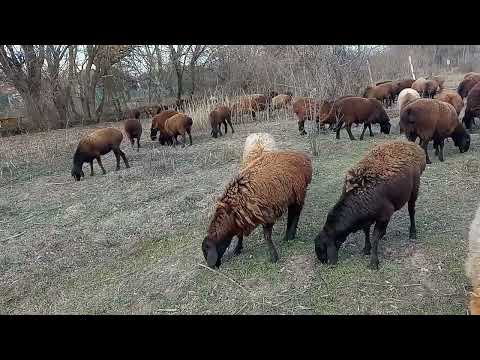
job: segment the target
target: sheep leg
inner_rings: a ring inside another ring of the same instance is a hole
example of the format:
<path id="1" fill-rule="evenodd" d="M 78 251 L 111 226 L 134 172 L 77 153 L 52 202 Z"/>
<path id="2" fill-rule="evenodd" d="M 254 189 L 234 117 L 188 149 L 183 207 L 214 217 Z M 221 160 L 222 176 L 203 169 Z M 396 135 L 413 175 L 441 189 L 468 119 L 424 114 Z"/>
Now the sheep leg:
<path id="1" fill-rule="evenodd" d="M 342 127 L 343 123 L 343 120 L 340 120 L 337 125 L 336 134 L 336 139 L 340 139 L 340 131 Z"/>
<path id="2" fill-rule="evenodd" d="M 232 135 L 234 132 L 234 131 L 231 120 L 232 119 L 228 118 L 226 120 L 230 126 L 230 127 L 232 131 Z M 226 134 L 226 129 L 225 132 Z"/>
<path id="3" fill-rule="evenodd" d="M 192 146 L 192 139 L 190 130 L 187 130 L 187 131 L 189 138 L 190 146 Z"/>
<path id="4" fill-rule="evenodd" d="M 372 253 L 371 254 L 370 265 L 369 263 L 368 268 L 374 270 L 378 270 L 379 266 L 378 253 L 378 244 L 381 238 L 385 235 L 387 226 L 389 221 L 390 220 L 385 220 L 387 221 L 377 221 L 375 224 L 373 235 Z"/>
<path id="5" fill-rule="evenodd" d="M 370 122 L 368 125 L 370 136 L 373 137 L 374 135 L 372 131 L 371 124 Z"/>
<path id="6" fill-rule="evenodd" d="M 317 133 L 321 132 L 320 131 L 320 129 L 319 120 L 316 120 Z"/>
<path id="7" fill-rule="evenodd" d="M 130 140 L 132 149 L 134 148 L 134 138 L 132 137 L 128 139 Z"/>
<path id="8" fill-rule="evenodd" d="M 364 125 L 360 138 L 360 140 L 363 140 L 364 136 L 364 134 L 368 126 L 369 125 L 365 124 Z"/>
<path id="9" fill-rule="evenodd" d="M 370 225 L 371 227 L 370 223 L 368 226 L 364 227 L 363 232 L 364 230 L 365 236 L 365 244 L 363 250 L 362 248 L 362 253 L 365 255 L 370 255 L 371 251 L 370 232 Z"/>
<path id="10" fill-rule="evenodd" d="M 91 172 L 91 174 L 89 175 L 94 176 L 93 165 L 93 158 L 90 162 Z"/>
<path id="11" fill-rule="evenodd" d="M 265 224 L 264 226 L 263 224 L 264 236 L 265 240 L 267 243 L 269 247 L 271 257 L 271 261 L 274 263 L 278 261 L 278 254 L 274 244 L 273 243 L 271 236 L 273 227 L 273 224 Z"/>
<path id="12" fill-rule="evenodd" d="M 296 235 L 296 231 L 302 207 L 302 206 L 297 204 L 293 204 L 288 207 L 288 213 L 287 226 L 286 233 L 283 240 L 285 241 L 294 239 Z"/>
<path id="13" fill-rule="evenodd" d="M 137 152 L 139 152 L 139 148 L 141 147 L 140 144 L 140 138 L 137 138 Z"/>
<path id="14" fill-rule="evenodd" d="M 353 135 L 351 131 L 351 124 L 350 124 L 346 126 L 346 130 L 348 134 L 351 141 L 352 141 L 356 140 Z"/>
<path id="15" fill-rule="evenodd" d="M 427 164 L 431 164 L 431 162 L 428 155 L 428 149 L 427 151 L 428 145 L 428 140 L 421 140 L 420 145 L 424 150 L 426 155 L 426 162 Z"/>
<path id="16" fill-rule="evenodd" d="M 106 172 L 101 161 L 101 160 L 100 156 L 97 156 L 96 159 L 98 164 L 102 170 L 102 171 L 105 176 Z M 91 166 L 92 174 L 91 174 L 93 177 L 93 161 L 92 159 Z M 118 162 L 118 159 L 117 160 Z"/>
<path id="17" fill-rule="evenodd" d="M 128 168 L 130 167 L 128 161 L 124 152 L 119 148 L 118 147 L 118 152 L 119 154 L 122 158 L 125 164 L 126 168 Z M 117 170 L 120 169 L 120 163 L 118 157 L 117 160 Z"/>
<path id="18" fill-rule="evenodd" d="M 235 256 L 236 255 L 239 255 L 241 252 L 243 248 L 243 234 L 239 235 L 237 235 L 238 241 L 237 245 L 234 251 Z"/>
<path id="19" fill-rule="evenodd" d="M 444 141 L 442 140 L 439 144 L 440 149 L 438 155 L 439 160 L 442 162 L 444 161 L 443 151 L 444 145 Z M 437 148 L 438 150 L 438 147 Z"/>
<path id="20" fill-rule="evenodd" d="M 227 124 L 226 120 L 223 121 L 224 127 L 224 131 L 225 135 L 226 135 L 228 131 Z M 221 126 L 220 124 L 220 128 L 221 130 Z"/>
<path id="21" fill-rule="evenodd" d="M 256 121 L 256 115 L 255 111 L 253 111 L 251 112 L 253 120 Z"/>

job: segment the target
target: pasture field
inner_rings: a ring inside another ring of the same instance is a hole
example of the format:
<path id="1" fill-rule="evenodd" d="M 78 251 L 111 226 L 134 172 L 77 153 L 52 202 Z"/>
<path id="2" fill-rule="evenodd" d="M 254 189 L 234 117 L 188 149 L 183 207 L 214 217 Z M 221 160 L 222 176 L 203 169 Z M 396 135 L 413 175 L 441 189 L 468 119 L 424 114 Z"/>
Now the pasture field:
<path id="1" fill-rule="evenodd" d="M 387 110 L 392 122 L 391 135 L 380 134 L 378 125 L 373 127 L 375 137 L 351 142 L 343 129 L 339 140 L 331 133 L 315 135 L 311 121 L 306 124 L 307 136 L 300 137 L 294 113 L 279 111 L 267 120 L 265 114 L 259 116 L 261 121 L 234 125 L 235 133 L 212 140 L 207 129 L 193 127 L 193 146 L 170 148 L 149 140 L 150 119 L 143 119 L 143 146 L 137 154 L 124 139 L 122 146 L 132 167 L 116 172 L 113 152 L 102 158 L 107 174 L 103 175 L 95 162 L 95 176 L 90 178 L 88 166 L 84 164 L 85 180 L 76 183 L 70 175 L 73 153 L 81 135 L 91 132 L 91 128 L 75 128 L 0 139 L 0 314 L 7 314 L 113 314 L 465 314 L 467 309 L 467 293 L 469 282 L 464 274 L 468 228 L 477 206 L 480 187 L 480 138 L 473 133 L 470 151 L 461 155 L 451 140 L 445 144 L 445 162 L 441 164 L 429 146 L 432 161 L 423 174 L 416 211 L 418 238 L 415 242 L 408 240 L 409 219 L 406 207 L 394 214 L 386 234 L 379 247 L 380 271 L 367 270 L 368 257 L 362 256 L 363 232 L 350 235 L 339 252 L 339 264 L 335 267 L 320 264 L 315 255 L 313 240 L 322 227 L 328 212 L 340 195 L 344 174 L 375 144 L 400 137 L 397 108 Z M 243 253 L 238 256 L 225 255 L 220 271 L 206 268 L 200 246 L 205 235 L 215 198 L 221 195 L 226 184 L 238 170 L 245 138 L 250 132 L 271 132 L 280 148 L 302 150 L 312 154 L 314 171 L 295 241 L 281 242 L 286 225 L 285 215 L 274 226 L 273 237 L 281 256 L 277 264 L 271 264 L 260 226 L 245 240 Z M 352 131 L 358 140 L 361 130 L 359 126 Z M 122 122 L 98 125 L 123 127 Z"/>

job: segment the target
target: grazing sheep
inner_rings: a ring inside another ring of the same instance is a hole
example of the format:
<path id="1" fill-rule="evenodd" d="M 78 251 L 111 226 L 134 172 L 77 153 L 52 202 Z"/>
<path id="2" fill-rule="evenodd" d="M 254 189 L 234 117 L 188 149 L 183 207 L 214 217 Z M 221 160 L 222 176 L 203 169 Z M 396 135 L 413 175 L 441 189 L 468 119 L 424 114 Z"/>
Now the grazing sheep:
<path id="1" fill-rule="evenodd" d="M 427 163 L 431 163 L 429 158 L 427 149 L 429 141 L 433 139 L 433 145 L 435 149 L 435 153 L 439 158 L 440 161 L 444 161 L 443 153 L 444 139 L 450 137 L 453 139 L 455 146 L 459 147 L 461 153 L 468 151 L 470 144 L 470 136 L 458 119 L 457 113 L 451 104 L 435 99 L 417 99 L 402 109 L 400 116 L 400 133 L 405 133 L 406 138 L 413 142 L 419 137 L 420 139 L 420 145 L 425 151 Z"/>
<path id="2" fill-rule="evenodd" d="M 401 80 L 397 80 L 393 82 L 393 91 L 395 96 L 399 96 L 400 92 L 404 89 L 411 88 L 415 80 L 413 79 L 403 79 Z"/>
<path id="3" fill-rule="evenodd" d="M 389 82 L 375 86 L 367 86 L 363 93 L 362 98 L 375 98 L 381 102 L 385 102 L 386 107 L 391 106 L 394 100 L 394 90 L 393 83 Z"/>
<path id="4" fill-rule="evenodd" d="M 127 159 L 124 153 L 120 148 L 120 145 L 123 139 L 123 135 L 120 130 L 112 128 L 102 128 L 104 129 L 99 129 L 83 137 L 80 141 L 73 158 L 73 165 L 71 175 L 78 181 L 85 175 L 82 169 L 83 163 L 88 162 L 90 163 L 91 172 L 90 176 L 94 176 L 93 167 L 93 160 L 96 159 L 98 164 L 102 170 L 103 174 L 107 174 L 102 164 L 100 156 L 113 151 L 115 155 L 117 163 L 116 170 L 120 170 L 120 157 L 122 158 L 125 164 L 126 168 L 130 167 Z"/>
<path id="5" fill-rule="evenodd" d="M 140 114 L 141 113 L 137 112 L 134 119 L 129 119 L 125 121 L 124 128 L 125 132 L 131 143 L 133 149 L 134 145 L 134 141 L 136 138 L 137 142 L 137 151 L 139 151 L 140 145 L 140 140 L 142 133 L 142 126 L 139 120 L 138 121 Z"/>
<path id="6" fill-rule="evenodd" d="M 476 84 L 480 82 L 480 74 L 471 74 L 470 76 L 461 81 L 457 89 L 458 94 L 462 97 L 462 99 L 466 98 L 471 90 Z"/>
<path id="7" fill-rule="evenodd" d="M 267 133 L 253 133 L 248 135 L 245 141 L 242 162 L 242 168 L 246 166 L 253 160 L 260 156 L 264 151 L 270 151 L 277 150 L 276 142 L 271 134 Z"/>
<path id="8" fill-rule="evenodd" d="M 321 125 L 328 123 L 332 124 L 337 123 L 336 138 L 340 140 L 340 131 L 344 123 L 347 132 L 351 140 L 355 140 L 351 130 L 352 123 L 363 123 L 364 127 L 359 140 L 363 140 L 364 134 L 368 126 L 371 137 L 374 136 L 371 128 L 371 124 L 380 123 L 381 132 L 389 135 L 391 125 L 390 120 L 381 103 L 376 99 L 371 98 L 367 99 L 360 97 L 347 97 L 335 102 L 328 115 L 320 121 Z"/>
<path id="9" fill-rule="evenodd" d="M 179 143 L 177 139 L 178 134 L 182 136 L 182 147 L 184 147 L 186 143 L 186 133 L 189 136 L 190 146 L 192 145 L 191 128 L 193 124 L 193 119 L 182 113 L 178 113 L 166 119 L 164 126 L 166 136 L 170 137 L 174 146 Z"/>
<path id="10" fill-rule="evenodd" d="M 202 251 L 209 267 L 221 266 L 221 258 L 230 244 L 233 237 L 237 235 L 238 243 L 234 253 L 238 255 L 243 247 L 243 236 L 247 236 L 259 225 L 263 225 L 263 233 L 270 250 L 272 262 L 277 262 L 278 254 L 271 237 L 273 226 L 278 218 L 288 209 L 287 229 L 284 240 L 295 239 L 297 227 L 304 202 L 306 192 L 312 177 L 312 167 L 310 158 L 304 153 L 292 151 L 267 151 L 246 166 L 227 186 L 223 195 L 217 202 L 214 215 L 209 226 L 207 235 L 202 242 Z"/>
<path id="11" fill-rule="evenodd" d="M 164 110 L 159 113 L 153 117 L 152 121 L 151 130 L 151 134 L 150 136 L 152 141 L 156 140 L 157 136 L 157 132 L 159 132 L 159 141 L 161 145 L 167 144 L 171 145 L 170 140 L 171 140 L 165 133 L 164 125 L 166 120 L 170 117 L 174 115 L 178 114 L 178 112 L 174 110 Z"/>
<path id="12" fill-rule="evenodd" d="M 434 99 L 435 99 L 446 102 L 452 105 L 455 109 L 457 113 L 457 115 L 459 115 L 462 109 L 464 104 L 463 100 L 457 92 L 453 90 L 447 89 L 442 89 L 442 91 L 435 95 Z"/>
<path id="13" fill-rule="evenodd" d="M 256 113 L 267 109 L 270 110 L 270 100 L 267 96 L 260 94 L 252 94 L 252 95 L 240 97 L 231 107 L 231 113 L 236 117 L 238 116 L 243 117 L 243 114 L 248 113 L 252 115 L 253 120 L 256 120 Z"/>
<path id="14" fill-rule="evenodd" d="M 474 117 L 480 117 L 480 83 L 477 83 L 470 91 L 467 97 L 465 113 L 462 121 L 469 130 L 471 130 L 474 123 Z"/>
<path id="15" fill-rule="evenodd" d="M 289 104 L 290 104 L 292 100 L 292 96 L 290 95 L 285 94 L 281 94 L 272 98 L 272 106 L 274 110 L 280 109 L 283 108 L 287 108 Z"/>
<path id="16" fill-rule="evenodd" d="M 301 136 L 307 134 L 304 128 L 304 124 L 306 120 L 313 121 L 314 119 L 317 123 L 317 131 L 319 128 L 319 122 L 321 109 L 325 102 L 321 103 L 312 98 L 303 97 L 299 97 L 292 100 L 292 108 L 298 119 L 298 127 Z"/>
<path id="17" fill-rule="evenodd" d="M 233 135 L 234 131 L 231 120 L 231 113 L 230 109 L 226 106 L 222 105 L 218 105 L 209 113 L 209 121 L 212 129 L 211 133 L 214 138 L 217 138 L 218 133 L 222 137 L 221 126 L 224 123 L 225 130 L 225 134 L 227 134 L 227 121 L 230 126 Z"/>
<path id="18" fill-rule="evenodd" d="M 406 88 L 401 91 L 398 97 L 398 106 L 400 111 L 407 105 L 413 101 L 417 99 L 421 99 L 419 93 L 415 90 L 411 88 Z"/>
<path id="19" fill-rule="evenodd" d="M 367 153 L 359 163 L 347 172 L 341 197 L 336 204 L 329 212 L 323 228 L 315 240 L 315 251 L 318 259 L 323 263 L 337 264 L 338 250 L 349 234 L 362 230 L 365 234 L 365 244 L 362 254 L 367 255 L 371 253 L 369 268 L 378 270 L 378 244 L 385 234 L 390 219 L 394 212 L 400 209 L 408 202 L 408 209 L 410 220 L 410 239 L 416 239 L 415 214 L 415 205 L 419 190 L 420 178 L 426 166 L 426 161 L 424 153 L 420 147 L 414 143 L 397 140 L 386 142 L 376 146 Z M 372 243 L 370 243 L 370 228 L 375 222 Z"/>
<path id="20" fill-rule="evenodd" d="M 433 98 L 437 92 L 441 84 L 443 87 L 443 82 L 439 82 L 441 81 L 437 79 L 427 79 L 422 77 L 413 82 L 411 88 L 417 91 L 422 97 Z"/>
<path id="21" fill-rule="evenodd" d="M 469 245 L 467 258 L 465 264 L 466 273 L 472 283 L 473 289 L 470 299 L 470 313 L 473 315 L 480 315 L 480 206 L 476 212 L 475 216 L 470 226 L 469 237 Z"/>

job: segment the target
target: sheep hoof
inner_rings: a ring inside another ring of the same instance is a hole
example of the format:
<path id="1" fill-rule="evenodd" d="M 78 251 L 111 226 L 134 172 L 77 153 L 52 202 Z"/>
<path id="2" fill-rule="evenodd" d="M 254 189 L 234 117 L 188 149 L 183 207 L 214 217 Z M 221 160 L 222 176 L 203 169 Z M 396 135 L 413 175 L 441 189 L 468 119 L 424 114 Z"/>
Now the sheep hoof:
<path id="1" fill-rule="evenodd" d="M 379 264 L 378 260 L 376 261 L 371 261 L 368 266 L 369 269 L 374 270 L 378 270 L 379 268 Z"/>
<path id="2" fill-rule="evenodd" d="M 416 240 L 417 238 L 416 233 L 410 233 L 409 239 L 412 240 Z"/>
<path id="3" fill-rule="evenodd" d="M 428 160 L 427 159 L 426 164 L 431 164 L 431 162 L 432 161 Z"/>

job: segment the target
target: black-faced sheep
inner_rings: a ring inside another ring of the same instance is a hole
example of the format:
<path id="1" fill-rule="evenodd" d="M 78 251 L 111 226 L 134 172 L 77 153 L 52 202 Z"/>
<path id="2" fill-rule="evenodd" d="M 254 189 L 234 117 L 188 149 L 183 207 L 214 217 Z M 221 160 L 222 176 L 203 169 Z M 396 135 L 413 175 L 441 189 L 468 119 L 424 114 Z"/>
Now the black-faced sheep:
<path id="1" fill-rule="evenodd" d="M 177 139 L 178 134 L 182 136 L 182 147 L 184 147 L 186 143 L 186 133 L 189 137 L 190 145 L 192 145 L 191 129 L 193 124 L 193 119 L 183 113 L 179 113 L 167 118 L 164 125 L 166 137 L 167 135 L 172 141 L 174 146 L 179 143 Z"/>
<path id="2" fill-rule="evenodd" d="M 328 115 L 320 121 L 321 125 L 328 123 L 330 124 L 337 123 L 336 138 L 340 140 L 340 131 L 344 123 L 346 130 L 351 140 L 355 140 L 351 130 L 352 123 L 363 123 L 364 127 L 359 140 L 363 140 L 364 134 L 368 126 L 370 132 L 370 136 L 374 136 L 370 125 L 376 123 L 380 124 L 381 132 L 389 135 L 391 125 L 390 120 L 381 103 L 376 99 L 367 99 L 359 97 L 349 97 L 336 101 L 332 107 Z"/>
<path id="3" fill-rule="evenodd" d="M 140 145 L 140 140 L 142 133 L 142 126 L 139 120 L 138 121 L 140 114 L 141 113 L 137 112 L 134 119 L 129 119 L 125 121 L 124 128 L 125 132 L 131 143 L 133 149 L 134 145 L 134 141 L 136 138 L 137 142 L 137 151 L 139 151 Z"/>
<path id="4" fill-rule="evenodd" d="M 225 128 L 225 134 L 227 134 L 227 123 L 230 125 L 233 135 L 234 131 L 231 120 L 231 113 L 230 109 L 226 106 L 222 105 L 218 105 L 209 113 L 209 120 L 211 127 L 211 133 L 214 138 L 217 138 L 218 135 L 222 136 L 221 125 L 223 124 Z"/>
<path id="5" fill-rule="evenodd" d="M 401 91 L 398 97 L 398 106 L 400 111 L 407 105 L 413 101 L 421 98 L 419 94 L 416 90 L 410 88 L 406 88 Z"/>
<path id="6" fill-rule="evenodd" d="M 466 258 L 465 267 L 466 273 L 471 281 L 473 288 L 470 298 L 470 313 L 473 315 L 480 315 L 480 207 L 479 207 L 470 226 L 469 237 L 469 243 L 467 259 Z"/>
<path id="7" fill-rule="evenodd" d="M 462 121 L 469 130 L 471 130 L 474 123 L 474 117 L 480 117 L 480 81 L 472 88 L 468 94 L 467 98 L 465 111 L 464 116 Z"/>
<path id="8" fill-rule="evenodd" d="M 151 127 L 151 133 L 150 137 L 153 142 L 157 137 L 157 133 L 159 132 L 159 141 L 161 145 L 167 144 L 171 145 L 171 139 L 165 133 L 164 125 L 166 120 L 170 117 L 174 115 L 178 114 L 178 112 L 174 110 L 166 110 L 162 111 L 153 117 Z"/>
<path id="9" fill-rule="evenodd" d="M 265 151 L 270 151 L 277 150 L 277 146 L 275 141 L 272 135 L 268 133 L 253 133 L 248 135 L 245 141 L 241 167 L 243 168 L 247 166 L 250 162 L 258 157 Z"/>
<path id="10" fill-rule="evenodd" d="M 367 255 L 371 253 L 369 268 L 377 270 L 379 262 L 378 257 L 378 244 L 385 234 L 390 219 L 394 212 L 400 209 L 408 202 L 408 208 L 410 220 L 410 239 L 416 239 L 415 214 L 415 205 L 419 190 L 420 178 L 426 166 L 425 154 L 417 144 L 401 141 L 389 141 L 376 146 L 366 154 L 360 162 L 347 172 L 341 197 L 328 214 L 323 228 L 315 240 L 315 251 L 318 259 L 323 263 L 337 264 L 338 250 L 349 234 L 362 230 L 365 234 L 365 245 L 363 249 L 363 254 Z M 372 243 L 370 243 L 370 228 L 375 223 L 374 227 Z"/>
<path id="11" fill-rule="evenodd" d="M 312 177 L 312 167 L 310 158 L 304 153 L 292 151 L 267 151 L 247 165 L 227 186 L 223 195 L 217 202 L 213 218 L 209 226 L 207 235 L 202 242 L 202 250 L 207 263 L 211 267 L 221 265 L 221 258 L 230 244 L 233 237 L 237 236 L 239 241 L 234 253 L 239 254 L 243 246 L 243 236 L 247 236 L 259 225 L 263 226 L 265 240 L 269 246 L 272 262 L 277 262 L 278 254 L 271 237 L 273 226 L 278 218 L 288 209 L 287 229 L 284 240 L 294 239 L 300 215 L 303 207 L 306 191 Z"/>
<path id="12" fill-rule="evenodd" d="M 457 115 L 459 115 L 462 109 L 464 104 L 463 100 L 459 94 L 453 90 L 447 89 L 442 89 L 442 91 L 435 95 L 434 99 L 435 99 L 446 102 L 452 105 L 455 109 L 457 113 Z"/>
<path id="13" fill-rule="evenodd" d="M 417 99 L 402 109 L 400 116 L 400 133 L 405 133 L 406 138 L 413 142 L 419 137 L 420 139 L 420 145 L 425 151 L 427 163 L 431 163 L 429 158 L 427 149 L 429 141 L 433 139 L 433 145 L 435 149 L 435 153 L 439 158 L 440 162 L 444 160 L 443 153 L 444 139 L 450 137 L 453 139 L 455 146 L 459 147 L 461 153 L 468 151 L 470 144 L 470 136 L 458 119 L 457 113 L 452 105 L 448 103 L 434 99 Z"/>
<path id="14" fill-rule="evenodd" d="M 116 170 L 120 170 L 120 157 L 122 158 L 125 164 L 126 168 L 130 167 L 127 159 L 124 153 L 120 148 L 120 145 L 123 139 L 123 135 L 120 130 L 112 128 L 106 128 L 102 129 L 99 129 L 83 137 L 80 141 L 73 158 L 73 165 L 71 175 L 78 181 L 85 175 L 82 169 L 83 163 L 88 162 L 90 163 L 92 177 L 94 175 L 93 168 L 93 160 L 96 159 L 98 164 L 102 170 L 103 174 L 107 174 L 102 164 L 100 156 L 113 151 L 115 155 L 117 163 Z"/>
<path id="15" fill-rule="evenodd" d="M 458 94 L 462 97 L 462 99 L 466 98 L 467 97 L 469 93 L 476 84 L 480 82 L 480 74 L 478 74 L 474 73 L 467 77 L 463 80 L 460 83 L 457 89 Z"/>

